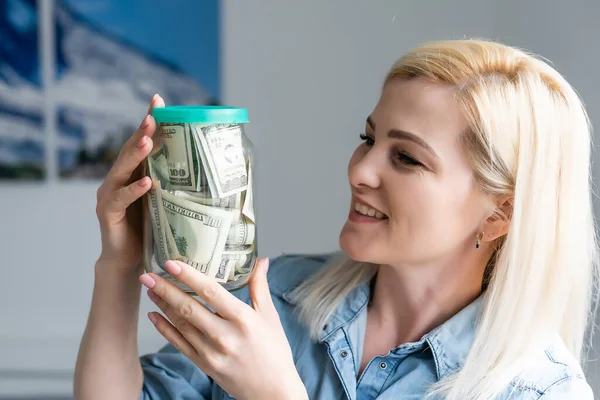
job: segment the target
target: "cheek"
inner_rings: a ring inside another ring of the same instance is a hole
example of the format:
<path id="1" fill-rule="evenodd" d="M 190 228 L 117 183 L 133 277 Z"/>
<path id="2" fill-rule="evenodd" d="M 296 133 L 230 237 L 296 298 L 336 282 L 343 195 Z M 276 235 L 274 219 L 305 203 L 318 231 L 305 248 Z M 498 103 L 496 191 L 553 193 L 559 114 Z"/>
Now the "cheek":
<path id="1" fill-rule="evenodd" d="M 434 176 L 411 174 L 388 186 L 389 198 L 393 201 L 391 210 L 393 214 L 392 235 L 397 236 L 409 237 L 411 242 L 439 240 L 444 236 L 451 240 L 457 239 L 469 233 L 479 216 L 479 202 L 474 194 L 473 183 L 468 179 L 458 179 L 457 175 L 449 179 L 438 179 Z"/>

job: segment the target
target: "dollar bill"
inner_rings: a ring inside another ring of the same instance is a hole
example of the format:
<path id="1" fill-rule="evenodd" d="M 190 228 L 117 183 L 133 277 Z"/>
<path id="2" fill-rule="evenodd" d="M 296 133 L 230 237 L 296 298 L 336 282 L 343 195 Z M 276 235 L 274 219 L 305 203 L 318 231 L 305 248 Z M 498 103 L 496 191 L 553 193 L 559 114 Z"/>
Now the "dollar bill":
<path id="1" fill-rule="evenodd" d="M 229 270 L 229 274 L 227 280 L 228 281 L 234 281 L 236 277 L 236 272 L 234 268 L 232 268 Z"/>
<path id="2" fill-rule="evenodd" d="M 161 188 L 168 188 L 170 181 L 169 174 L 169 170 L 166 157 L 165 157 L 163 152 L 160 151 L 148 156 L 148 172 L 151 179 L 159 181 Z"/>
<path id="3" fill-rule="evenodd" d="M 255 224 L 243 215 L 240 215 L 240 218 L 232 222 L 226 242 L 226 249 L 230 250 L 233 249 L 233 250 L 244 247 L 253 243 L 255 238 Z"/>
<path id="4" fill-rule="evenodd" d="M 200 140 L 196 130 L 192 128 L 192 135 L 194 139 L 194 147 L 200 160 L 199 167 L 200 172 L 198 175 L 197 187 L 198 191 L 205 195 L 204 197 L 212 198 L 215 197 L 222 197 L 218 195 L 216 182 L 210 166 L 210 161 Z"/>
<path id="5" fill-rule="evenodd" d="M 256 223 L 256 218 L 254 213 L 253 196 L 252 189 L 253 191 L 253 185 L 252 178 L 253 174 L 252 165 L 250 161 L 248 163 L 248 185 L 247 189 L 244 194 L 244 200 L 242 210 L 242 214 L 244 214 L 248 219 L 254 223 Z"/>
<path id="6" fill-rule="evenodd" d="M 169 189 L 177 189 L 195 191 L 198 187 L 198 180 L 199 164 L 197 158 L 197 150 L 192 136 L 188 130 L 189 124 L 182 124 L 178 125 L 160 125 L 160 132 L 162 147 L 162 153 L 166 159 L 169 178 Z"/>
<path id="7" fill-rule="evenodd" d="M 252 266 L 248 264 L 251 259 L 255 249 L 253 245 L 242 247 L 235 250 L 225 250 L 223 253 L 223 258 L 233 263 L 233 267 L 237 273 L 245 273 L 250 272 Z"/>
<path id="8" fill-rule="evenodd" d="M 143 231 L 142 239 L 143 237 L 143 258 L 144 268 L 147 272 L 152 271 L 152 262 L 155 258 L 156 251 L 155 250 L 155 241 L 158 237 L 155 238 L 154 231 L 153 210 L 151 206 L 150 195 L 148 193 L 142 197 L 143 223 L 142 227 Z"/>
<path id="9" fill-rule="evenodd" d="M 164 268 L 164 264 L 170 259 L 167 243 L 167 239 L 165 235 L 165 220 L 162 211 L 162 202 L 160 184 L 158 180 L 153 180 L 151 188 L 148 193 L 148 210 L 151 220 L 154 241 L 155 251 L 157 262 L 161 268 Z"/>
<path id="10" fill-rule="evenodd" d="M 227 281 L 235 281 L 246 275 L 252 271 L 254 256 L 254 246 L 250 245 L 233 251 L 224 250 L 223 255 L 223 259 L 227 261 L 227 268 L 228 274 Z"/>
<path id="11" fill-rule="evenodd" d="M 219 271 L 222 258 L 222 254 L 232 221 L 233 212 L 196 203 L 163 190 L 161 194 L 167 222 L 177 250 L 177 255 L 175 259 L 186 263 L 203 273 L 211 277 L 215 277 Z"/>
<path id="12" fill-rule="evenodd" d="M 194 127 L 194 133 L 200 144 L 199 148 L 204 157 L 202 160 L 208 164 L 207 177 L 210 176 L 208 180 L 217 187 L 214 192 L 211 186 L 211 192 L 214 197 L 223 198 L 246 190 L 248 186 L 248 176 L 242 141 L 242 135 L 241 128 L 237 125 L 208 125 L 196 124 Z"/>
<path id="13" fill-rule="evenodd" d="M 218 269 L 214 277 L 215 280 L 222 283 L 227 282 L 233 271 L 235 271 L 234 264 L 230 259 L 222 258 Z"/>
<path id="14" fill-rule="evenodd" d="M 200 204 L 208 205 L 209 206 L 223 208 L 232 210 L 241 208 L 242 200 L 242 194 L 238 193 L 227 197 L 222 198 L 218 198 L 206 197 L 204 194 L 196 192 L 178 191 L 173 191 L 172 194 Z"/>

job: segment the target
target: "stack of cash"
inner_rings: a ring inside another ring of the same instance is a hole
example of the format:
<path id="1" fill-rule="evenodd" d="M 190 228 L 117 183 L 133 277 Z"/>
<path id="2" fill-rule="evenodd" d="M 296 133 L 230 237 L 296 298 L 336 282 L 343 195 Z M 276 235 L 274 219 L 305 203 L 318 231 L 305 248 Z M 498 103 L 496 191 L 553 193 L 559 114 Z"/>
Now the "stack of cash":
<path id="1" fill-rule="evenodd" d="M 241 130 L 238 125 L 219 125 L 182 124 L 178 125 L 161 125 L 156 149 L 148 158 L 149 171 L 153 184 L 147 203 L 152 223 L 156 262 L 163 268 L 166 261 L 172 259 L 184 262 L 222 283 L 238 279 L 250 272 L 255 260 L 255 244 L 256 232 L 252 193 L 252 166 L 250 160 L 245 158 Z"/>

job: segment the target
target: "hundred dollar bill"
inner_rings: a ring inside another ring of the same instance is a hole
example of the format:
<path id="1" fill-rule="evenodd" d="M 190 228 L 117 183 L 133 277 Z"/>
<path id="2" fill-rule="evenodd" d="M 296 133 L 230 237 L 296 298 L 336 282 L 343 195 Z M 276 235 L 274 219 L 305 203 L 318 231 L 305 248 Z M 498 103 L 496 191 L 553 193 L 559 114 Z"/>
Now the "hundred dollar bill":
<path id="1" fill-rule="evenodd" d="M 225 259 L 232 263 L 233 263 L 233 267 L 238 274 L 242 274 L 250 272 L 252 265 L 248 261 L 253 259 L 252 255 L 254 251 L 254 246 L 250 245 L 245 247 L 234 250 L 225 250 L 223 253 L 223 259 Z"/>
<path id="2" fill-rule="evenodd" d="M 238 248 L 243 247 L 250 245 L 254 242 L 256 230 L 255 228 L 255 224 L 247 218 L 240 214 L 240 218 L 232 222 L 226 242 L 226 250 L 234 250 Z"/>
<path id="3" fill-rule="evenodd" d="M 255 219 L 253 200 L 253 196 L 252 192 L 253 188 L 252 176 L 253 172 L 251 162 L 248 162 L 248 186 L 246 191 L 244 194 L 244 203 L 242 209 L 242 213 L 249 219 L 254 223 L 256 223 L 256 217 Z"/>
<path id="4" fill-rule="evenodd" d="M 162 151 L 160 151 L 150 155 L 149 156 L 147 161 L 148 165 L 148 173 L 152 180 L 158 180 L 162 189 L 168 187 L 170 178 L 169 177 L 169 169 L 167 164 L 167 160 Z"/>
<path id="5" fill-rule="evenodd" d="M 171 258 L 167 247 L 167 239 L 165 235 L 165 219 L 161 212 L 162 208 L 161 204 L 162 202 L 160 191 L 160 183 L 157 181 L 153 181 L 152 186 L 148 193 L 148 210 L 151 220 L 156 256 L 158 265 L 162 268 L 164 268 L 164 264 Z"/>
<path id="6" fill-rule="evenodd" d="M 222 198 L 217 198 L 205 197 L 203 193 L 180 191 L 172 191 L 171 193 L 175 195 L 197 203 L 215 207 L 223 208 L 228 209 L 241 209 L 242 197 L 241 193 L 234 194 L 234 195 Z"/>
<path id="7" fill-rule="evenodd" d="M 210 175 L 209 182 L 213 182 L 216 186 L 216 193 L 211 186 L 211 192 L 214 197 L 222 198 L 246 190 L 248 186 L 248 177 L 245 158 L 243 149 L 241 128 L 236 125 L 209 125 L 195 124 L 194 129 L 195 135 L 199 141 L 210 171 L 206 175 Z"/>
<path id="8" fill-rule="evenodd" d="M 161 192 L 166 218 L 178 252 L 176 259 L 186 263 L 203 273 L 211 277 L 215 277 L 219 270 L 223 252 L 233 216 L 232 212 L 225 210 L 196 203 L 174 195 L 164 190 Z"/>
<path id="9" fill-rule="evenodd" d="M 162 152 L 166 158 L 169 177 L 169 189 L 177 189 L 195 191 L 198 187 L 198 178 L 197 176 L 199 165 L 197 158 L 196 149 L 192 136 L 187 130 L 187 124 L 179 125 L 161 125 L 160 132 L 162 147 Z"/>
<path id="10" fill-rule="evenodd" d="M 214 277 L 215 281 L 223 283 L 229 281 L 229 276 L 235 271 L 234 264 L 232 261 L 225 258 L 222 258 L 218 269 Z"/>
<path id="11" fill-rule="evenodd" d="M 236 272 L 234 268 L 231 268 L 228 276 L 227 281 L 234 281 L 236 277 Z"/>
<path id="12" fill-rule="evenodd" d="M 154 224 L 152 219 L 153 217 L 153 210 L 150 203 L 150 195 L 146 195 L 142 196 L 143 224 L 143 258 L 144 268 L 147 272 L 152 270 L 152 263 L 154 259 L 155 250 Z"/>
<path id="13" fill-rule="evenodd" d="M 203 193 L 204 197 L 218 197 L 217 186 L 214 176 L 211 169 L 209 160 L 202 143 L 199 138 L 195 129 L 192 129 L 192 136 L 194 139 L 194 144 L 197 155 L 200 160 L 199 164 L 199 171 L 197 185 L 198 191 Z"/>
<path id="14" fill-rule="evenodd" d="M 166 261 L 173 259 L 177 259 L 178 255 L 174 239 L 172 235 L 162 207 L 162 200 L 160 183 L 154 180 L 152 188 L 144 198 L 147 212 L 146 219 L 146 225 L 150 225 L 146 229 L 152 229 L 152 235 L 147 235 L 151 232 L 146 232 L 144 238 L 145 248 L 144 261 L 146 265 L 146 270 L 151 271 L 155 271 L 159 268 L 166 272 L 162 276 L 184 291 L 191 292 L 191 289 L 171 276 L 164 268 Z"/>

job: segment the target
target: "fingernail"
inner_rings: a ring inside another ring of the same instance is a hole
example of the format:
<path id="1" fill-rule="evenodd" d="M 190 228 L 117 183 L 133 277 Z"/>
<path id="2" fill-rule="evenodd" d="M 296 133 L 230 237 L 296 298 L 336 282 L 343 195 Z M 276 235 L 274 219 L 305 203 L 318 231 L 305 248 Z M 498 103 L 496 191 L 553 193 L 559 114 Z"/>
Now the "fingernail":
<path id="1" fill-rule="evenodd" d="M 155 315 L 151 312 L 149 314 L 148 312 L 148 317 L 151 322 L 155 325 L 156 325 L 157 321 L 157 319 Z"/>
<path id="2" fill-rule="evenodd" d="M 156 303 L 157 302 L 161 299 L 160 298 L 156 293 L 149 289 L 147 292 L 147 294 L 150 299 L 151 300 Z"/>
<path id="3" fill-rule="evenodd" d="M 154 102 L 158 97 L 158 93 L 157 93 L 155 94 L 154 94 L 151 100 L 151 102 Z"/>
<path id="4" fill-rule="evenodd" d="M 138 185 L 141 187 L 146 186 L 150 178 L 146 177 L 141 178 L 138 182 Z"/>
<path id="5" fill-rule="evenodd" d="M 155 282 L 151 276 L 150 276 L 146 273 L 145 273 L 141 275 L 139 279 L 142 284 L 148 288 L 151 289 L 155 286 Z"/>
<path id="6" fill-rule="evenodd" d="M 137 144 L 137 148 L 141 148 L 145 146 L 148 140 L 148 138 L 147 136 L 143 136 L 138 142 Z"/>
<path id="7" fill-rule="evenodd" d="M 140 128 L 144 128 L 148 126 L 150 122 L 150 115 L 146 115 L 142 121 L 140 127 Z"/>
<path id="8" fill-rule="evenodd" d="M 181 268 L 176 262 L 172 261 L 168 261 L 165 265 L 165 267 L 169 273 L 170 273 L 173 275 L 177 275 L 181 272 Z"/>

